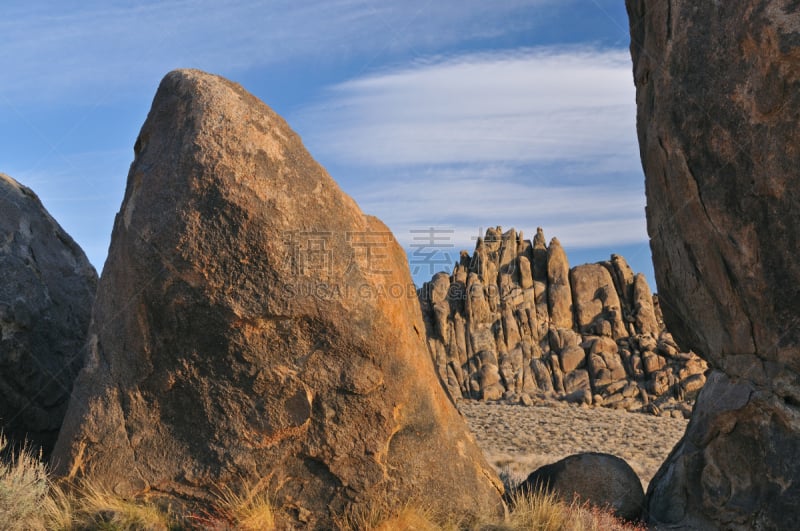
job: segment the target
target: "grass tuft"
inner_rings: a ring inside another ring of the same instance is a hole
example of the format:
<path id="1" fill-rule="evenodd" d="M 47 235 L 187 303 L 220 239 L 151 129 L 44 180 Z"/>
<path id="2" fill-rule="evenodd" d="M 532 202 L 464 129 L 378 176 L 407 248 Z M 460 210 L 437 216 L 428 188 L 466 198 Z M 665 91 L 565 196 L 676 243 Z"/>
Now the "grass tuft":
<path id="1" fill-rule="evenodd" d="M 78 497 L 75 503 L 77 507 L 73 519 L 79 528 L 97 529 L 111 531 L 132 531 L 136 530 L 165 531 L 176 528 L 177 523 L 168 513 L 151 504 L 124 499 L 101 487 L 84 482 L 79 488 L 77 493 Z"/>
<path id="2" fill-rule="evenodd" d="M 588 504 L 580 504 L 575 500 L 570 505 L 560 500 L 557 495 L 542 488 L 532 492 L 516 492 L 510 496 L 511 512 L 507 527 L 499 528 L 508 531 L 534 530 L 539 531 L 643 531 L 644 528 L 621 520 L 608 510 L 604 510 Z"/>
<path id="3" fill-rule="evenodd" d="M 76 499 L 72 496 L 60 486 L 54 483 L 50 483 L 50 489 L 47 497 L 42 501 L 41 510 L 41 517 L 47 524 L 47 528 L 53 531 L 70 531 L 74 529 L 78 518 L 76 503 Z"/>
<path id="4" fill-rule="evenodd" d="M 276 529 L 275 512 L 271 497 L 266 486 L 270 480 L 269 476 L 254 484 L 243 483 L 243 487 L 239 490 L 235 490 L 227 486 L 220 488 L 216 496 L 216 500 L 211 508 L 188 516 L 187 520 L 191 521 L 195 527 L 203 529 L 234 529 L 248 531 L 270 531 Z"/>
<path id="5" fill-rule="evenodd" d="M 451 523 L 442 523 L 424 503 L 408 503 L 398 508 L 382 502 L 373 502 L 372 504 L 352 510 L 336 521 L 337 528 L 341 531 L 439 531 L 459 530 L 459 525 Z"/>
<path id="6" fill-rule="evenodd" d="M 540 489 L 534 492 L 521 492 L 511 495 L 511 508 L 510 521 L 511 529 L 518 530 L 526 529 L 542 531 L 558 531 L 570 529 L 566 526 L 575 521 L 571 518 L 570 508 L 562 502 L 551 492 Z"/>

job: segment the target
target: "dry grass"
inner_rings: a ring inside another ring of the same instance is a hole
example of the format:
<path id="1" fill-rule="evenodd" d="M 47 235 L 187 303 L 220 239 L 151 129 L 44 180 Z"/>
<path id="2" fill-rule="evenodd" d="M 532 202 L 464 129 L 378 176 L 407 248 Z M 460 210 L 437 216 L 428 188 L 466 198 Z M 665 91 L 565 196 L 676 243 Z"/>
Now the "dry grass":
<path id="1" fill-rule="evenodd" d="M 559 500 L 554 493 L 539 490 L 532 493 L 521 493 L 513 495 L 511 499 L 511 513 L 508 523 L 498 528 L 503 530 L 512 531 L 534 530 L 539 531 L 636 531 L 645 529 L 622 521 L 609 512 L 587 505 L 574 502 L 567 504 Z"/>
<path id="2" fill-rule="evenodd" d="M 509 529 L 518 530 L 526 529 L 545 531 L 559 531 L 566 528 L 571 519 L 570 516 L 571 508 L 562 503 L 552 494 L 539 491 L 531 494 L 519 494 L 512 496 L 511 505 L 511 512 L 509 520 Z"/>
<path id="3" fill-rule="evenodd" d="M 124 531 L 166 531 L 176 529 L 199 529 L 267 531 L 276 529 L 273 506 L 264 489 L 248 487 L 241 492 L 223 489 L 211 512 L 202 517 L 194 516 L 183 518 L 148 503 L 126 500 L 95 486 L 84 484 L 70 492 L 46 481 L 42 487 L 42 464 L 28 455 L 23 460 L 3 465 L 2 491 L 4 495 L 3 530 L 40 530 L 70 531 L 85 530 Z M 467 525 L 449 517 L 438 517 L 423 504 L 410 503 L 393 510 L 383 503 L 376 503 L 367 508 L 343 516 L 337 522 L 337 528 L 343 531 L 633 531 L 644 529 L 620 521 L 609 513 L 586 505 L 565 504 L 549 493 L 537 492 L 512 497 L 508 519 L 486 517 L 482 522 Z M 24 502 L 14 504 L 10 500 Z"/>
<path id="4" fill-rule="evenodd" d="M 86 529 L 116 531 L 139 530 L 165 531 L 175 528 L 177 521 L 167 513 L 151 505 L 125 500 L 98 487 L 90 485 L 82 485 L 78 488 L 67 490 L 49 480 L 47 469 L 40 456 L 34 456 L 26 446 L 16 451 L 8 451 L 7 456 L 0 461 L 0 521 L 4 530 L 13 531 L 19 530 L 32 531 L 42 530 L 67 531 Z M 7 439 L 0 433 L 0 451 L 7 450 Z"/>
<path id="5" fill-rule="evenodd" d="M 454 515 L 437 515 L 424 500 L 418 500 L 407 502 L 398 506 L 391 505 L 387 499 L 379 499 L 370 504 L 351 511 L 335 520 L 338 531 L 456 531 L 467 528 L 459 522 Z"/>
<path id="6" fill-rule="evenodd" d="M 49 492 L 47 497 L 43 500 L 41 508 L 42 517 L 48 524 L 48 528 L 54 531 L 69 531 L 75 528 L 75 524 L 78 520 L 75 499 L 57 484 L 51 483 Z"/>
<path id="7" fill-rule="evenodd" d="M 102 487 L 84 481 L 77 484 L 57 484 L 49 479 L 46 465 L 25 447 L 16 452 L 6 451 L 7 456 L 0 460 L 0 526 L 5 531 L 77 531 L 92 530 L 115 531 L 165 531 L 181 529 L 234 529 L 246 531 L 267 531 L 275 529 L 274 510 L 266 489 L 260 484 L 235 491 L 227 487 L 220 490 L 217 501 L 205 517 L 197 517 L 177 515 L 147 500 L 132 500 L 123 498 Z M 7 439 L 0 433 L 0 452 L 7 450 Z"/>
<path id="8" fill-rule="evenodd" d="M 245 531 L 272 531 L 276 528 L 274 507 L 266 487 L 269 477 L 254 485 L 246 484 L 238 491 L 226 486 L 220 489 L 212 510 L 203 515 L 189 517 L 194 524 L 208 529 L 239 529 Z"/>
<path id="9" fill-rule="evenodd" d="M 73 520 L 77 525 L 77 529 L 98 529 L 120 531 L 146 530 L 151 531 L 165 531 L 178 528 L 178 520 L 170 513 L 144 501 L 139 502 L 122 498 L 103 488 L 83 482 L 76 492 L 76 496 L 73 502 Z"/>
<path id="10" fill-rule="evenodd" d="M 217 500 L 203 516 L 175 514 L 146 500 L 126 500 L 98 486 L 84 482 L 68 488 L 50 481 L 45 464 L 24 448 L 0 461 L 0 521 L 5 531 L 35 531 L 42 530 L 71 531 L 86 530 L 131 531 L 135 530 L 164 531 L 176 529 L 207 529 L 274 530 L 276 509 L 265 485 L 269 479 L 236 491 L 226 487 L 220 490 Z M 509 516 L 504 519 L 487 515 L 482 521 L 469 523 L 457 520 L 458 515 L 436 515 L 422 499 L 397 506 L 381 500 L 368 507 L 342 516 L 336 523 L 342 531 L 566 531 L 634 531 L 642 528 L 621 522 L 605 511 L 576 503 L 565 504 L 550 493 L 537 492 L 512 496 Z M 6 447 L 6 441 L 0 434 L 0 450 Z"/>
<path id="11" fill-rule="evenodd" d="M 521 492 L 511 497 L 508 518 L 486 517 L 481 521 L 468 524 L 454 520 L 452 516 L 438 517 L 422 503 L 409 503 L 393 511 L 386 505 L 379 503 L 362 510 L 350 514 L 337 522 L 339 531 L 644 531 L 644 527 L 622 521 L 608 511 L 575 502 L 568 504 L 561 501 L 552 493 L 538 491 L 533 493 Z"/>
<path id="12" fill-rule="evenodd" d="M 424 511 L 416 510 L 410 507 L 404 507 L 397 515 L 382 522 L 373 529 L 376 531 L 391 531 L 399 529 L 403 529 L 423 531 L 436 531 L 442 529 L 442 526 L 435 524 L 429 514 Z"/>

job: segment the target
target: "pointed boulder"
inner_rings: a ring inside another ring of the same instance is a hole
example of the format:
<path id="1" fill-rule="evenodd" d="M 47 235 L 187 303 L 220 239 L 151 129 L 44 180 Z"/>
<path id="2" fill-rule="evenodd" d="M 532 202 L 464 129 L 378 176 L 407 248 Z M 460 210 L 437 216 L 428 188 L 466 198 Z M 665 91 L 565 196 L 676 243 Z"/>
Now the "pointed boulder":
<path id="1" fill-rule="evenodd" d="M 565 252 L 558 239 L 553 237 L 548 248 L 547 259 L 548 289 L 548 308 L 552 325 L 556 328 L 571 329 L 573 325 L 572 293 L 569 278 L 569 263 Z"/>
<path id="2" fill-rule="evenodd" d="M 402 503 L 425 496 L 437 512 L 472 514 L 500 509 L 500 485 L 438 381 L 425 345 L 425 329 L 404 252 L 383 223 L 363 213 L 304 149 L 300 139 L 278 115 L 236 83 L 191 69 L 169 73 L 161 83 L 139 138 L 95 305 L 88 364 L 80 374 L 54 457 L 58 470 L 87 476 L 122 495 L 159 494 L 177 502 L 207 504 L 221 487 L 260 482 L 268 487 L 281 527 L 331 528 L 335 517 L 382 499 Z"/>

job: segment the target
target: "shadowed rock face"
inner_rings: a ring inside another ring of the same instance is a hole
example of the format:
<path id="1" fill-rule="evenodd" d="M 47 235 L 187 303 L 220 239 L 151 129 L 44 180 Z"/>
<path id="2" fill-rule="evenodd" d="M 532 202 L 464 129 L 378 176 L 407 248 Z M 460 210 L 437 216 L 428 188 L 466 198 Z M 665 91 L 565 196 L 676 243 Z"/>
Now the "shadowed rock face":
<path id="1" fill-rule="evenodd" d="M 800 265 L 797 255 L 800 238 L 800 5 L 795 1 L 692 2 L 685 0 L 662 2 L 627 0 L 631 29 L 641 155 L 646 177 L 648 227 L 664 319 L 678 341 L 702 354 L 716 369 L 700 396 L 688 432 L 650 485 L 650 516 L 656 522 L 744 529 L 765 528 L 797 529 L 800 525 Z"/>
<path id="2" fill-rule="evenodd" d="M 424 326 L 403 250 L 380 220 L 365 215 L 306 152 L 298 136 L 274 112 L 235 83 L 201 72 L 181 69 L 165 76 L 137 141 L 124 201 L 118 214 L 94 312 L 87 366 L 81 373 L 53 459 L 59 471 L 89 476 L 124 495 L 148 491 L 179 500 L 207 503 L 219 486 L 266 482 L 279 509 L 279 525 L 330 529 L 333 517 L 375 499 L 405 501 L 425 494 L 436 510 L 467 514 L 499 510 L 501 487 L 439 383 L 424 343 Z"/>
<path id="3" fill-rule="evenodd" d="M 83 363 L 83 351 L 98 276 L 81 249 L 47 212 L 35 194 L 6 175 L 0 173 L 0 428 L 15 444 L 28 441 L 48 455 L 54 444 L 66 410 L 73 381 Z"/>

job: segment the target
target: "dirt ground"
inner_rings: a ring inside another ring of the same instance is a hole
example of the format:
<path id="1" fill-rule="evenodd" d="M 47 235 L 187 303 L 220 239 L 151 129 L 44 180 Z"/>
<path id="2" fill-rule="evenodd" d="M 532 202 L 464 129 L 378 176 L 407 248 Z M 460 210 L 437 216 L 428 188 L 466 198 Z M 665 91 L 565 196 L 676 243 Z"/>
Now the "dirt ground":
<path id="1" fill-rule="evenodd" d="M 510 405 L 498 402 L 484 402 L 461 400 L 458 404 L 487 459 L 499 472 L 509 474 L 513 480 L 522 480 L 536 468 L 575 453 L 593 451 L 613 454 L 626 460 L 637 473 L 646 489 L 649 482 L 685 431 L 688 420 L 671 418 L 599 408 L 584 407 L 557 402 L 534 406 Z"/>

